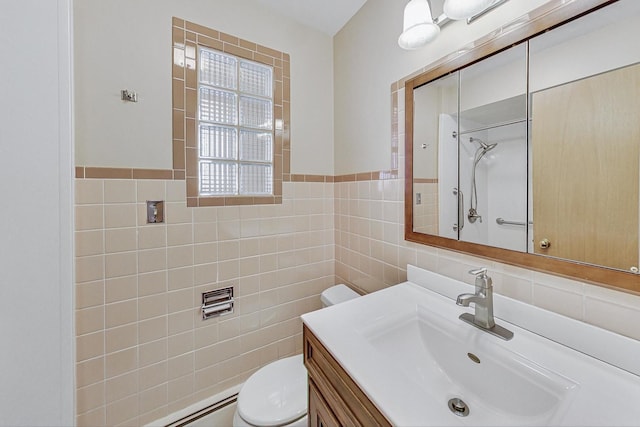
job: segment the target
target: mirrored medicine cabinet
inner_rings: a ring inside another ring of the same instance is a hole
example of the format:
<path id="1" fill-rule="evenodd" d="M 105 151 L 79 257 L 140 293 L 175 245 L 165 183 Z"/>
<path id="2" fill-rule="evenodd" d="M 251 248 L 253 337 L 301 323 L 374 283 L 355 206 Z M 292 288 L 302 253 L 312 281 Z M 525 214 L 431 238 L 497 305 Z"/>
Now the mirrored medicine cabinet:
<path id="1" fill-rule="evenodd" d="M 636 293 L 640 291 L 640 247 L 640 46 L 637 42 L 640 25 L 640 2 L 634 0 L 565 2 L 553 1 L 476 43 L 467 52 L 451 55 L 405 83 L 405 140 L 406 160 L 405 203 L 405 239 Z"/>

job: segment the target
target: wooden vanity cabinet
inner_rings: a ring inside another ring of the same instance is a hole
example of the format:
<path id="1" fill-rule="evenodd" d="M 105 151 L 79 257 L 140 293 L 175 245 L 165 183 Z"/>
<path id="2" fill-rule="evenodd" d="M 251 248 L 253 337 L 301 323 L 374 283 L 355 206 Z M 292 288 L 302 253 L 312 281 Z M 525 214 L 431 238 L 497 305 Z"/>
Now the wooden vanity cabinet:
<path id="1" fill-rule="evenodd" d="M 307 327 L 303 325 L 304 353 L 304 362 L 308 372 L 308 390 L 309 426 L 314 427 L 365 426 L 391 426 L 391 424 L 374 405 L 340 365 Z"/>

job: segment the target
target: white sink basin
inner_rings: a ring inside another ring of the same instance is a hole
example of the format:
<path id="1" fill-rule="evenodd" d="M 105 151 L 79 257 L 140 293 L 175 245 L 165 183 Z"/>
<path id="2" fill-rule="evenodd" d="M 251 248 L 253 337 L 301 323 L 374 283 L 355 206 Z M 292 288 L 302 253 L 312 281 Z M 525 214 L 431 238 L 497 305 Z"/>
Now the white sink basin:
<path id="1" fill-rule="evenodd" d="M 304 315 L 303 320 L 390 421 L 399 426 L 459 425 L 640 425 L 640 405 L 626 403 L 640 401 L 640 365 L 632 354 L 640 354 L 640 343 L 561 316 L 496 295 L 495 300 L 496 323 L 515 333 L 511 341 L 501 340 L 458 319 L 461 313 L 474 311 L 456 306 L 453 296 L 470 291 L 471 286 L 428 272 L 415 275 L 416 268 L 411 268 L 418 283 L 408 282 L 341 304 Z M 630 353 L 631 357 L 622 356 L 613 361 L 625 370 L 587 355 L 593 346 L 595 353 L 612 348 L 612 354 Z M 568 342 L 585 342 L 578 352 L 562 344 L 564 334 Z M 516 326 L 518 316 L 522 317 L 521 323 L 537 333 Z M 539 335 L 549 330 L 554 341 Z M 428 288 L 449 292 L 446 297 Z M 499 319 L 502 312 L 512 323 Z M 453 411 L 448 404 L 456 398 Z"/>
<path id="2" fill-rule="evenodd" d="M 570 400 L 568 394 L 578 386 L 573 382 L 509 350 L 492 344 L 491 340 L 478 340 L 473 337 L 482 332 L 470 327 L 455 317 L 449 319 L 418 304 L 412 312 L 393 318 L 387 318 L 375 325 L 371 325 L 360 331 L 365 339 L 375 348 L 376 352 L 395 364 L 408 376 L 428 386 L 427 390 L 432 398 L 444 401 L 454 398 L 462 399 L 471 414 L 484 413 L 483 418 L 497 419 L 500 424 L 511 425 L 522 424 L 527 425 L 551 423 L 555 417 L 559 416 Z"/>

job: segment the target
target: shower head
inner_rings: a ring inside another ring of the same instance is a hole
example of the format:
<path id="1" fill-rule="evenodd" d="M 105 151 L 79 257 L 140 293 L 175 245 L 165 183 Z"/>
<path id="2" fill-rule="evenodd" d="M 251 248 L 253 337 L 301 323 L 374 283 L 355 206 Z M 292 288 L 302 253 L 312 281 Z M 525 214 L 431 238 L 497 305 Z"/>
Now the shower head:
<path id="1" fill-rule="evenodd" d="M 471 143 L 476 142 L 478 142 L 484 152 L 485 153 L 491 150 L 497 146 L 498 145 L 497 143 L 489 144 L 486 143 L 478 138 L 476 138 L 470 137 L 469 140 Z"/>
<path id="2" fill-rule="evenodd" d="M 489 144 L 488 145 L 484 143 L 483 142 L 482 147 L 485 152 L 485 153 L 491 150 L 497 146 L 498 145 L 497 143 Z"/>
<path id="3" fill-rule="evenodd" d="M 472 143 L 477 141 L 480 145 L 476 151 L 474 157 L 473 164 L 475 170 L 475 167 L 482 158 L 490 151 L 498 145 L 497 143 L 488 144 L 481 140 L 477 138 L 470 137 L 468 141 Z"/>

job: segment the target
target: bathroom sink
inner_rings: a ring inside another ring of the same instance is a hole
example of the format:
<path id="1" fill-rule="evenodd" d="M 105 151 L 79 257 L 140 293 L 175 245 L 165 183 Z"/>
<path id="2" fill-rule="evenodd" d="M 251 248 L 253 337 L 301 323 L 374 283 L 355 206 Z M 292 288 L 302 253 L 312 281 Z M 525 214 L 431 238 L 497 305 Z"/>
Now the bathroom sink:
<path id="1" fill-rule="evenodd" d="M 640 401 L 640 361 L 635 355 L 640 354 L 640 342 L 498 295 L 494 295 L 496 323 L 513 332 L 513 339 L 505 341 L 460 320 L 459 315 L 473 310 L 455 305 L 455 296 L 473 290 L 470 285 L 409 266 L 409 281 L 332 307 L 303 315 L 302 320 L 393 425 L 409 426 L 480 425 L 549 425 L 584 426 L 637 425 L 640 418 L 640 405 L 626 403 Z"/>
<path id="2" fill-rule="evenodd" d="M 429 309 L 418 304 L 412 312 L 384 320 L 361 331 L 362 335 L 372 346 L 377 354 L 384 354 L 390 363 L 394 363 L 409 377 L 423 384 L 429 384 L 425 391 L 436 399 L 459 399 L 464 405 L 461 410 L 459 401 L 452 411 L 464 415 L 464 407 L 469 413 L 480 414 L 487 420 L 499 420 L 499 424 L 512 425 L 522 424 L 527 425 L 552 423 L 555 418 L 560 416 L 570 401 L 570 393 L 578 387 L 575 383 L 515 353 L 498 346 L 478 335 L 484 333 L 468 326 L 455 317 L 450 319 L 435 311 L 433 305 Z"/>

